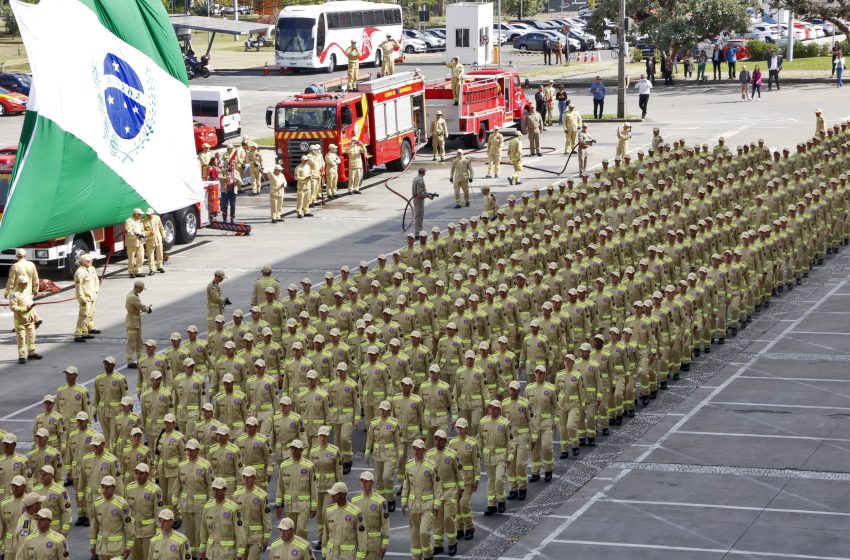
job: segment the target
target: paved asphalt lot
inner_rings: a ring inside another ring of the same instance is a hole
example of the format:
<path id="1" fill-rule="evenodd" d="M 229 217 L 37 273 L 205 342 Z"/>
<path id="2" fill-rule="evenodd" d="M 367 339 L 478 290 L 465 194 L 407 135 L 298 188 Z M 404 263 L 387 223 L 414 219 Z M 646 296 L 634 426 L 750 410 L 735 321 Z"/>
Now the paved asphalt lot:
<path id="1" fill-rule="evenodd" d="M 561 558 L 578 554 L 598 558 L 678 559 L 729 558 L 850 558 L 847 452 L 850 440 L 846 418 L 850 408 L 844 355 L 850 350 L 846 314 L 850 309 L 847 250 L 817 269 L 803 285 L 777 299 L 744 332 L 704 358 L 649 407 L 575 462 L 558 462 L 552 484 L 534 483 L 526 503 L 509 502 L 508 515 L 477 519 L 476 540 L 462 543 L 459 553 L 468 558 Z M 234 237 L 203 230 L 194 244 L 173 250 L 165 275 L 149 277 L 142 301 L 153 304 L 154 314 L 144 317 L 144 336 L 164 342 L 175 329 L 183 333 L 190 322 L 205 326 L 204 288 L 218 267 L 227 272 L 223 293 L 244 309 L 258 268 L 268 263 L 284 285 L 309 275 L 317 284 L 324 273 L 402 246 L 401 216 L 405 203 L 384 188 L 384 181 L 406 195 L 414 170 L 399 178 L 378 171 L 365 181 L 372 186 L 360 197 L 343 197 L 316 212 L 316 218 L 269 224 L 267 196 L 239 196 L 238 215 L 256 228 L 250 237 Z M 635 125 L 631 151 L 648 146 L 652 126 L 659 126 L 667 139 L 682 136 L 689 142 L 713 142 L 722 134 L 731 145 L 764 137 L 772 147 L 787 146 L 809 137 L 814 130 L 813 109 L 821 106 L 829 123 L 849 117 L 843 92 L 823 85 L 789 87 L 751 103 L 738 103 L 735 85 L 655 93 L 650 103 L 650 122 Z M 68 364 L 80 367 L 80 381 L 90 386 L 104 356 L 112 353 L 123 364 L 123 298 L 132 285 L 121 259 L 109 264 L 99 300 L 97 322 L 103 334 L 85 345 L 71 342 L 77 307 L 70 301 L 40 307 L 45 323 L 38 333 L 43 361 L 18 367 L 9 316 L 0 316 L 0 426 L 17 434 L 26 450 L 42 395 L 55 391 Z M 443 195 L 427 207 L 426 227 L 446 225 L 481 209 L 481 198 L 476 192 L 470 209 L 453 210 L 447 164 L 432 164 L 427 153 L 420 161 L 428 170 L 428 188 Z M 501 202 L 511 193 L 546 185 L 576 172 L 576 161 L 559 177 L 565 156 L 552 152 L 541 158 L 527 158 L 523 186 L 509 187 L 504 179 L 490 182 Z M 599 142 L 590 157 L 593 165 L 615 153 L 615 124 L 590 125 Z M 392 541 L 389 556 L 409 556 L 406 521 L 399 511 L 391 515 Z M 87 533 L 75 527 L 70 534 L 72 558 L 85 558 Z M 545 133 L 542 144 L 560 150 L 563 134 L 555 126 Z M 17 134 L 19 118 L 0 120 L 0 138 Z M 484 510 L 483 488 L 472 503 L 476 512 Z M 581 112 L 590 112 L 590 99 L 577 95 Z M 476 174 L 483 177 L 482 154 L 476 154 Z M 73 296 L 67 291 L 48 298 L 45 303 Z M 55 274 L 46 274 L 65 288 L 70 284 Z M 355 449 L 364 446 L 362 431 L 355 438 Z M 347 478 L 353 489 L 359 470 Z M 629 109 L 636 111 L 636 99 L 629 97 Z M 262 114 L 245 115 L 261 123 Z"/>

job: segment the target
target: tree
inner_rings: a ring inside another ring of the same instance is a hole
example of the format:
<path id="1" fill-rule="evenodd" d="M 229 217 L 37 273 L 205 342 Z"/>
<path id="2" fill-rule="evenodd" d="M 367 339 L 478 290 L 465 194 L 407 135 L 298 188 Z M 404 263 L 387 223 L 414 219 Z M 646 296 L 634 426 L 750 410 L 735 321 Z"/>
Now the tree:
<path id="1" fill-rule="evenodd" d="M 503 0 L 502 5 L 503 15 L 508 15 L 516 17 L 529 18 L 541 12 L 546 8 L 547 0 Z"/>
<path id="2" fill-rule="evenodd" d="M 846 38 L 850 39 L 850 27 L 845 22 L 850 19 L 850 3 L 844 0 L 768 0 L 768 5 L 775 10 L 790 10 L 795 16 L 812 17 L 816 17 L 830 22 L 843 32 Z"/>
<path id="3" fill-rule="evenodd" d="M 716 37 L 723 32 L 746 33 L 750 24 L 746 9 L 751 5 L 748 1 L 732 0 L 628 0 L 626 16 L 634 19 L 638 34 L 646 35 L 668 56 L 674 56 L 683 47 L 693 47 L 703 40 Z M 598 0 L 598 8 L 593 14 L 589 27 L 599 37 L 604 26 L 604 17 L 617 22 L 618 17 L 618 0 Z"/>

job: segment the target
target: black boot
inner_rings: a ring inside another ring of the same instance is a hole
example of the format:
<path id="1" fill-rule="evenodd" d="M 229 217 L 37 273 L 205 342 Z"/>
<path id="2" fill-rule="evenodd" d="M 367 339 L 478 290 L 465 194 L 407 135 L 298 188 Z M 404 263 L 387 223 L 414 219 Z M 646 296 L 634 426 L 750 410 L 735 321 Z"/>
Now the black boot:
<path id="1" fill-rule="evenodd" d="M 527 489 L 523 488 L 518 490 L 518 500 L 523 502 L 526 498 L 527 494 Z"/>
<path id="2" fill-rule="evenodd" d="M 395 511 L 396 508 L 396 504 L 394 499 L 387 504 L 387 508 L 389 512 L 391 512 Z"/>
<path id="3" fill-rule="evenodd" d="M 588 438 L 588 447 L 595 447 L 596 445 L 595 438 Z"/>
<path id="4" fill-rule="evenodd" d="M 504 513 L 506 510 L 506 504 L 503 500 L 503 502 L 498 502 L 498 510 L 496 510 L 500 513 Z"/>
<path id="5" fill-rule="evenodd" d="M 444 551 L 444 549 L 442 545 L 438 545 L 440 546 L 434 546 L 433 552 L 433 556 L 434 555 L 442 554 Z"/>
<path id="6" fill-rule="evenodd" d="M 657 397 L 657 390 L 655 391 L 651 391 L 649 397 L 651 399 L 656 399 Z"/>
<path id="7" fill-rule="evenodd" d="M 448 549 L 448 553 L 450 557 L 452 557 L 456 555 L 457 551 L 457 544 L 453 544 L 455 545 L 449 545 Z"/>
<path id="8" fill-rule="evenodd" d="M 465 531 L 464 541 L 465 540 L 472 540 L 474 536 L 474 528 L 470 528 Z"/>
<path id="9" fill-rule="evenodd" d="M 632 410 L 628 410 L 627 413 L 628 417 L 634 417 L 635 415 L 635 413 L 634 409 L 630 409 Z"/>
<path id="10" fill-rule="evenodd" d="M 704 353 L 707 354 L 711 353 L 711 349 L 710 347 L 706 347 L 704 350 Z"/>
<path id="11" fill-rule="evenodd" d="M 487 507 L 484 512 L 484 516 L 488 517 L 494 515 L 497 511 L 497 510 L 496 506 L 487 506 Z"/>
<path id="12" fill-rule="evenodd" d="M 647 396 L 642 396 L 641 399 L 643 406 L 647 406 L 649 403 L 649 397 Z"/>
<path id="13" fill-rule="evenodd" d="M 660 389 L 662 390 L 666 390 L 667 388 L 667 382 L 665 381 L 661 381 L 659 385 Z"/>
<path id="14" fill-rule="evenodd" d="M 79 516 L 74 525 L 78 527 L 80 527 L 84 525 L 85 519 L 83 516 Z"/>
<path id="15" fill-rule="evenodd" d="M 603 428 L 602 433 L 603 436 L 607 436 L 611 433 L 610 432 L 609 428 Z"/>
<path id="16" fill-rule="evenodd" d="M 701 352 L 700 349 L 695 349 L 693 352 L 693 356 L 695 357 L 699 357 Z"/>
<path id="17" fill-rule="evenodd" d="M 577 457 L 580 453 L 580 448 L 576 447 L 572 448 L 572 455 L 573 457 Z"/>
<path id="18" fill-rule="evenodd" d="M 722 337 L 719 339 L 719 343 L 720 345 L 724 345 L 725 343 L 725 339 L 726 338 Z M 769 306 L 769 302 L 765 305 L 768 306 Z"/>
<path id="19" fill-rule="evenodd" d="M 507 498 L 507 500 L 514 500 L 517 498 L 518 494 L 516 490 L 512 490 L 508 493 Z"/>
<path id="20" fill-rule="evenodd" d="M 547 471 L 549 472 L 545 472 L 544 478 L 544 482 L 548 482 L 547 483 L 552 481 L 553 475 L 552 471 Z"/>
<path id="21" fill-rule="evenodd" d="M 584 437 L 579 440 L 579 445 L 582 446 L 586 446 L 587 444 L 587 439 L 588 438 Z"/>
<path id="22" fill-rule="evenodd" d="M 173 524 L 173 528 L 178 529 L 182 526 L 182 520 L 177 519 Z"/>
<path id="23" fill-rule="evenodd" d="M 569 455 L 569 452 L 567 451 L 562 451 L 559 458 L 562 460 L 568 459 Z"/>
<path id="24" fill-rule="evenodd" d="M 396 495 L 399 496 L 401 495 L 402 489 L 400 486 L 396 491 Z"/>
<path id="25" fill-rule="evenodd" d="M 682 371 L 689 371 L 690 369 L 690 363 L 683 363 L 682 367 Z M 673 374 L 677 376 L 679 375 L 677 374 Z M 675 378 L 678 379 L 678 377 Z"/>
<path id="26" fill-rule="evenodd" d="M 352 466 L 352 462 L 346 462 L 344 463 L 343 464 L 343 474 L 347 474 L 350 473 Z"/>
<path id="27" fill-rule="evenodd" d="M 464 533 L 466 532 L 462 529 L 458 529 L 456 533 L 456 537 L 457 539 L 461 539 L 464 538 Z"/>
<path id="28" fill-rule="evenodd" d="M 313 549 L 316 550 L 321 550 L 321 543 L 322 542 L 318 541 L 313 545 Z"/>
<path id="29" fill-rule="evenodd" d="M 615 417 L 615 421 L 614 421 L 616 425 L 622 425 L 623 417 L 622 415 L 618 415 Z"/>
<path id="30" fill-rule="evenodd" d="M 679 371 L 677 371 L 673 373 L 672 379 L 675 381 L 679 380 L 680 379 L 680 375 Z"/>
<path id="31" fill-rule="evenodd" d="M 530 483 L 534 483 L 540 480 L 540 475 L 538 474 L 532 474 L 528 479 L 528 480 Z"/>

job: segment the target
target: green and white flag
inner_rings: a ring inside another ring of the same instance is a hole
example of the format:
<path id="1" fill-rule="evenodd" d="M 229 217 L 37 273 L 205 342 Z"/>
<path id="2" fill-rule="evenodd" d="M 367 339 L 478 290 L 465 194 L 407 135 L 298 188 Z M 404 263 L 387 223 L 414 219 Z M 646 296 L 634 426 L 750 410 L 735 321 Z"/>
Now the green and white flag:
<path id="1" fill-rule="evenodd" d="M 151 207 L 163 214 L 204 200 L 194 145 L 190 97 L 182 55 L 172 26 L 160 0 L 42 0 L 37 5 L 11 0 L 33 73 L 33 84 L 5 211 L 0 224 L 0 250 L 122 222 L 137 207 Z"/>

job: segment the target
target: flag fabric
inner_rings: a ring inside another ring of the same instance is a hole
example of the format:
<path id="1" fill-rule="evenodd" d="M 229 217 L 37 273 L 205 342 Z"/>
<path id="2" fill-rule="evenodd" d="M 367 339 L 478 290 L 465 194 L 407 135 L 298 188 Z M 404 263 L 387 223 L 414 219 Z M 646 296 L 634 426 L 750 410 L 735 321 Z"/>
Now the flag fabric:
<path id="1" fill-rule="evenodd" d="M 37 5 L 11 0 L 33 73 L 33 83 L 6 206 L 0 224 L 0 250 L 122 222 L 137 207 L 153 207 L 159 214 L 183 208 L 204 199 L 195 155 L 190 96 L 182 55 L 172 26 L 160 0 L 42 0 Z"/>

